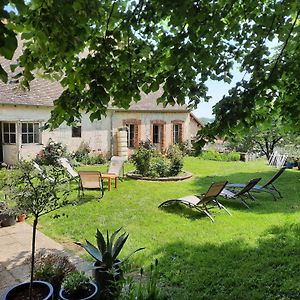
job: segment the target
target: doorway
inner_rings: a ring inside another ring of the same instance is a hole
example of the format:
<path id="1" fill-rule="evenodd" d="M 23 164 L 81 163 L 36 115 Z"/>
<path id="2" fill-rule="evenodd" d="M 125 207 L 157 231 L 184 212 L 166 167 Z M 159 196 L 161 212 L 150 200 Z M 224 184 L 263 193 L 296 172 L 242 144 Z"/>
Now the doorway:
<path id="1" fill-rule="evenodd" d="M 153 143 L 157 150 L 161 150 L 162 148 L 162 143 L 163 125 L 157 124 L 153 124 L 153 134 L 152 139 Z"/>

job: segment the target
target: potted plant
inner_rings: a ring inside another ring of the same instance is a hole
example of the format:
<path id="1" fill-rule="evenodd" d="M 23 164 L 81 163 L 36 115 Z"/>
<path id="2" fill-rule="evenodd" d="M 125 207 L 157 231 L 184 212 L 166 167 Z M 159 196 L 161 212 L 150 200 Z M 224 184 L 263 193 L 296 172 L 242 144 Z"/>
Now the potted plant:
<path id="1" fill-rule="evenodd" d="M 72 272 L 75 272 L 76 270 L 75 266 L 69 261 L 68 257 L 64 255 L 60 255 L 52 253 L 45 253 L 41 252 L 36 255 L 35 261 L 34 276 L 34 280 L 38 280 L 47 281 L 53 286 L 54 292 L 54 299 L 58 299 L 59 292 L 63 281 L 66 276 Z"/>
<path id="2" fill-rule="evenodd" d="M 59 295 L 59 299 L 64 300 L 92 300 L 96 299 L 98 292 L 98 288 L 96 284 L 90 281 L 90 279 L 83 273 L 85 272 L 72 272 L 67 275 L 63 281 L 61 291 L 60 289 Z"/>
<path id="3" fill-rule="evenodd" d="M 20 162 L 17 169 L 15 171 L 9 178 L 6 183 L 6 189 L 7 195 L 11 200 L 15 202 L 18 209 L 25 211 L 33 217 L 32 243 L 31 256 L 31 268 L 30 282 L 19 284 L 9 289 L 4 295 L 3 300 L 16 299 L 21 295 L 25 297 L 20 299 L 52 299 L 53 293 L 53 288 L 49 283 L 40 281 L 33 281 L 35 258 L 35 249 L 36 233 L 39 217 L 44 215 L 61 207 L 66 204 L 66 198 L 69 192 L 69 189 L 67 183 L 61 183 L 59 179 L 61 174 L 61 170 L 54 167 L 49 167 L 48 171 L 41 175 L 34 167 L 32 162 Z M 48 178 L 52 178 L 51 182 Z"/>
<path id="4" fill-rule="evenodd" d="M 122 278 L 123 274 L 121 267 L 122 263 L 127 260 L 130 256 L 145 248 L 140 248 L 132 252 L 128 255 L 121 261 L 118 257 L 122 249 L 128 238 L 129 234 L 123 233 L 117 238 L 117 236 L 122 228 L 118 228 L 110 237 L 108 230 L 106 233 L 106 240 L 101 232 L 97 229 L 96 235 L 97 243 L 97 247 L 92 244 L 86 240 L 86 244 L 76 243 L 85 249 L 95 260 L 93 272 L 96 282 L 100 290 L 100 294 L 103 299 L 113 299 L 115 293 L 117 293 L 117 285 L 118 281 Z"/>

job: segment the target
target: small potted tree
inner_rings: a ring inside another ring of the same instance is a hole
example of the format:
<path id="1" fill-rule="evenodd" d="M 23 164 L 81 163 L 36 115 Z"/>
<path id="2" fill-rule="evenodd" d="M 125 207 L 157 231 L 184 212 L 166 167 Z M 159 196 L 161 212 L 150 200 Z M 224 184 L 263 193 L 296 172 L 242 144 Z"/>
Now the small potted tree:
<path id="1" fill-rule="evenodd" d="M 108 230 L 106 233 L 106 240 L 101 232 L 97 229 L 96 235 L 97 243 L 98 248 L 86 240 L 86 244 L 76 243 L 82 247 L 95 259 L 94 266 L 94 276 L 99 289 L 101 289 L 100 292 L 101 299 L 115 299 L 117 291 L 117 287 L 118 281 L 122 278 L 123 272 L 121 268 L 122 263 L 127 260 L 130 256 L 139 251 L 145 248 L 140 248 L 132 252 L 128 255 L 121 261 L 118 257 L 122 249 L 128 238 L 129 234 L 123 233 L 117 238 L 117 236 L 120 232 L 122 228 L 120 228 L 110 236 Z"/>
<path id="2" fill-rule="evenodd" d="M 34 273 L 35 253 L 36 232 L 39 218 L 44 215 L 61 207 L 67 203 L 66 199 L 69 193 L 69 186 L 67 182 L 63 183 L 60 180 L 61 170 L 54 167 L 49 167 L 47 173 L 41 174 L 35 169 L 32 162 L 21 162 L 15 172 L 6 182 L 6 191 L 9 198 L 16 203 L 16 205 L 20 210 L 25 211 L 33 217 L 32 243 L 31 256 L 31 271 L 30 282 L 22 283 L 10 288 L 4 295 L 3 300 L 16 299 L 22 295 L 23 299 L 39 299 L 43 300 L 52 299 L 53 291 L 53 287 L 49 283 L 42 281 L 34 281 L 33 278 Z M 48 178 L 52 178 L 51 182 Z"/>
<path id="3" fill-rule="evenodd" d="M 93 300 L 97 299 L 98 288 L 96 284 L 90 281 L 90 279 L 83 273 L 85 272 L 72 272 L 67 275 L 63 281 L 61 291 L 60 289 L 59 295 L 59 299 L 64 300 Z"/>

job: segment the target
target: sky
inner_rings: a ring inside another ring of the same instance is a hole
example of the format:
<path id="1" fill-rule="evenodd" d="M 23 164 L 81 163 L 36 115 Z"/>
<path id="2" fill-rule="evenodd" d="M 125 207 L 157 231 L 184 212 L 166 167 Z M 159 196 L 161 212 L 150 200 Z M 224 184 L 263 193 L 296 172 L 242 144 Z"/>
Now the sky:
<path id="1" fill-rule="evenodd" d="M 198 105 L 197 109 L 192 112 L 198 117 L 213 118 L 214 118 L 213 111 L 212 113 L 212 108 L 217 102 L 221 100 L 223 96 L 227 94 L 228 90 L 235 86 L 236 82 L 240 81 L 242 78 L 244 74 L 239 72 L 237 68 L 235 68 L 232 73 L 233 77 L 232 81 L 230 84 L 220 81 L 214 81 L 210 80 L 207 84 L 208 88 L 208 95 L 212 97 L 209 102 L 202 102 Z"/>

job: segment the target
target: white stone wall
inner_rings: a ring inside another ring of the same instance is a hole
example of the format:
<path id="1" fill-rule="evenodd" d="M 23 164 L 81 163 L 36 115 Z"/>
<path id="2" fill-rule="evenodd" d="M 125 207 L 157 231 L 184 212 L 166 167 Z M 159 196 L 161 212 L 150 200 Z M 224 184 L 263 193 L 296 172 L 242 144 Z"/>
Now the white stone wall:
<path id="1" fill-rule="evenodd" d="M 131 112 L 129 111 L 119 112 L 108 111 L 106 117 L 101 120 L 91 123 L 87 114 L 83 115 L 81 120 L 82 132 L 81 138 L 76 138 L 72 137 L 72 132 L 71 128 L 65 124 L 61 125 L 59 128 L 52 131 L 44 131 L 41 133 L 40 144 L 21 144 L 20 122 L 38 122 L 42 125 L 47 121 L 50 116 L 51 107 L 3 105 L 0 105 L 0 122 L 16 122 L 19 134 L 16 145 L 3 145 L 3 151 L 4 161 L 9 164 L 13 164 L 20 158 L 26 159 L 35 157 L 38 152 L 45 146 L 50 138 L 58 142 L 61 142 L 66 145 L 69 151 L 76 151 L 83 140 L 88 143 L 92 150 L 100 151 L 105 155 L 110 155 L 111 151 L 116 152 L 117 146 L 115 136 L 118 128 L 123 126 L 123 120 L 130 119 L 136 119 L 141 120 L 141 140 L 151 139 L 151 121 L 156 120 L 166 121 L 165 142 L 166 147 L 173 143 L 173 126 L 172 121 L 183 121 L 183 141 L 191 139 L 191 131 L 190 117 L 188 112 L 159 112 L 155 113 L 143 112 Z M 113 144 L 111 144 L 111 128 L 113 128 Z"/>
<path id="2" fill-rule="evenodd" d="M 190 117 L 189 131 L 190 139 L 192 139 L 192 140 L 196 137 L 197 133 L 202 127 L 198 122 L 196 122 L 194 118 Z"/>
<path id="3" fill-rule="evenodd" d="M 107 117 L 100 121 L 90 122 L 87 115 L 83 115 L 81 122 L 82 130 L 81 138 L 76 138 L 72 137 L 72 132 L 71 128 L 65 124 L 61 125 L 59 128 L 52 131 L 42 131 L 41 133 L 40 144 L 21 144 L 21 138 L 20 129 L 18 125 L 17 126 L 19 134 L 16 145 L 3 145 L 3 157 L 5 162 L 9 164 L 14 164 L 14 161 L 21 158 L 26 159 L 35 157 L 38 152 L 45 146 L 50 138 L 58 142 L 61 142 L 66 145 L 69 151 L 76 151 L 82 141 L 88 142 L 92 150 L 102 151 L 104 155 L 109 155 L 111 146 L 110 128 L 111 124 L 110 119 L 110 112 L 108 112 Z M 22 122 L 38 122 L 42 125 L 49 119 L 51 108 L 49 107 L 28 106 L 0 105 L 0 122 L 15 122 L 19 124 Z"/>

